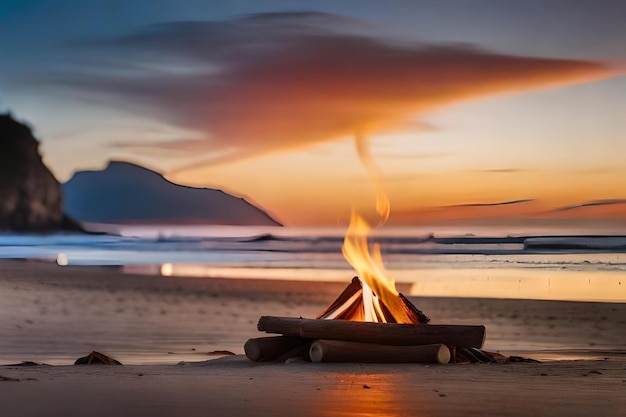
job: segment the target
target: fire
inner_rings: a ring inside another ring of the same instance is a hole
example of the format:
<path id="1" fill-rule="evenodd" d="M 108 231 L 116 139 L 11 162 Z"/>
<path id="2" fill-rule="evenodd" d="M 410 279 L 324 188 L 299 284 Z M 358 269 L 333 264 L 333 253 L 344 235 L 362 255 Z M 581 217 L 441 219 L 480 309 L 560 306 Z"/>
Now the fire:
<path id="1" fill-rule="evenodd" d="M 357 273 L 358 281 L 354 281 L 318 318 L 333 319 L 344 319 L 356 321 L 404 323 L 411 324 L 428 322 L 429 318 L 416 308 L 397 291 L 394 280 L 389 276 L 384 267 L 381 254 L 380 245 L 374 244 L 371 251 L 368 242 L 368 236 L 371 231 L 371 225 L 359 214 L 353 209 L 349 226 L 345 236 L 342 248 L 342 254 Z M 374 164 L 365 139 L 362 135 L 357 135 L 356 140 L 358 153 L 377 189 L 377 196 L 376 207 L 379 217 L 378 225 L 385 224 L 391 210 L 389 200 L 383 189 L 379 174 Z"/>
<path id="2" fill-rule="evenodd" d="M 367 237 L 371 229 L 366 220 L 353 210 L 350 225 L 343 242 L 342 253 L 345 258 L 356 271 L 362 286 L 362 293 L 364 309 L 364 321 L 386 322 L 380 301 L 387 305 L 395 298 L 399 296 L 392 278 L 388 276 L 382 262 L 382 257 L 379 245 L 375 244 L 371 253 L 370 252 Z"/>
<path id="3" fill-rule="evenodd" d="M 408 301 L 401 296 L 395 287 L 395 283 L 384 268 L 380 247 L 377 243 L 370 250 L 367 237 L 372 229 L 365 219 L 353 210 L 350 224 L 343 243 L 342 252 L 345 258 L 356 271 L 361 285 L 361 292 L 363 311 L 363 317 L 361 321 L 406 323 L 416 323 L 420 322 L 412 308 L 407 305 Z M 359 320 L 354 317 L 346 317 L 352 320 Z"/>

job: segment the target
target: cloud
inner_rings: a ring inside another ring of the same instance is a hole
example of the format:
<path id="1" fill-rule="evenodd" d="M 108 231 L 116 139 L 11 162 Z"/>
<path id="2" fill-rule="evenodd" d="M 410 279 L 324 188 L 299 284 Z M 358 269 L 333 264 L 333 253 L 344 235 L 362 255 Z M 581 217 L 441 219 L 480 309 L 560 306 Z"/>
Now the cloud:
<path id="1" fill-rule="evenodd" d="M 527 218 L 536 215 L 538 208 L 536 199 L 521 199 L 517 200 L 489 203 L 473 203 L 441 206 L 437 207 L 427 207 L 419 209 L 399 211 L 392 214 L 392 221 L 399 222 L 424 222 L 436 220 L 482 219 L 511 218 Z"/>
<path id="2" fill-rule="evenodd" d="M 513 205 L 532 202 L 535 200 L 533 199 L 521 199 L 515 200 L 502 202 L 490 203 L 473 203 L 457 205 L 449 206 L 445 207 L 491 207 L 498 206 Z"/>
<path id="3" fill-rule="evenodd" d="M 170 123 L 203 132 L 206 137 L 167 144 L 155 143 L 151 146 L 185 148 L 213 163 L 307 146 L 355 135 L 365 136 L 397 129 L 410 124 L 418 115 L 461 102 L 488 96 L 590 81 L 611 76 L 612 72 L 600 63 L 586 61 L 516 56 L 487 51 L 466 44 L 414 44 L 375 38 L 358 33 L 364 24 L 338 16 L 316 13 L 274 13 L 248 16 L 226 21 L 164 23 L 115 39 L 86 42 L 79 47 L 95 55 L 67 73 L 55 75 L 50 81 L 72 87 L 81 92 L 92 91 L 120 105 L 139 109 Z"/>
<path id="4" fill-rule="evenodd" d="M 566 211 L 581 208 L 587 207 L 602 206 L 612 206 L 617 205 L 626 204 L 626 199 L 607 199 L 605 200 L 598 200 L 592 201 L 571 205 L 566 206 L 555 209 L 554 211 Z"/>

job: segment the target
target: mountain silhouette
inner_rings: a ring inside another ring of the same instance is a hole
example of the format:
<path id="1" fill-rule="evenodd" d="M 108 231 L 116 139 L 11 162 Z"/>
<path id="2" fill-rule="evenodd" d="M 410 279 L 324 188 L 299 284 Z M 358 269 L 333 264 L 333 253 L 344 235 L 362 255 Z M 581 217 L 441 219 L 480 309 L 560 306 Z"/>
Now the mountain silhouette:
<path id="1" fill-rule="evenodd" d="M 79 221 L 98 223 L 147 223 L 245 225 L 281 225 L 265 212 L 244 200 L 215 189 L 186 187 L 169 182 L 159 173 L 131 163 L 119 161 L 111 161 L 105 169 L 100 171 L 77 171 L 70 180 L 62 185 L 65 198 L 65 212 Z"/>

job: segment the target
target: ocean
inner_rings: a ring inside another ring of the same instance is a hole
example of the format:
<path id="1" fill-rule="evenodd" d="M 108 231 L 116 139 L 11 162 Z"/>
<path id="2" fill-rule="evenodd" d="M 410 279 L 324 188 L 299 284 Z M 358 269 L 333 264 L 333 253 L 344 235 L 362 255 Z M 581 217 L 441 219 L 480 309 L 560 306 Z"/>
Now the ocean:
<path id="1" fill-rule="evenodd" d="M 416 227 L 375 229 L 369 241 L 380 245 L 388 275 L 410 296 L 473 297 L 615 302 L 626 302 L 626 236 L 543 235 L 508 234 L 494 229 L 480 229 L 476 234 L 450 229 L 431 231 Z M 355 273 L 340 253 L 345 228 L 238 227 L 234 226 L 166 226 L 92 225 L 91 229 L 106 230 L 110 234 L 0 234 L 0 258 L 20 258 L 69 265 L 118 265 L 124 272 L 176 277 L 180 276 L 348 282 Z"/>

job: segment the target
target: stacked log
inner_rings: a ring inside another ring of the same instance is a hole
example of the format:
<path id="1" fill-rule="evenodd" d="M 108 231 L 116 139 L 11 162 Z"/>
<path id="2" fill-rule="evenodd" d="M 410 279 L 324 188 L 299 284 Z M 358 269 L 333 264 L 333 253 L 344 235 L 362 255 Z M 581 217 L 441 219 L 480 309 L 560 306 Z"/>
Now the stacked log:
<path id="1" fill-rule="evenodd" d="M 481 348 L 485 338 L 485 327 L 481 325 L 439 325 L 415 324 L 378 323 L 337 320 L 311 319 L 264 316 L 258 322 L 257 330 L 280 335 L 247 340 L 244 348 L 246 355 L 252 361 L 284 361 L 289 358 L 300 358 L 316 362 L 407 363 L 447 363 L 453 358 L 457 348 Z"/>

